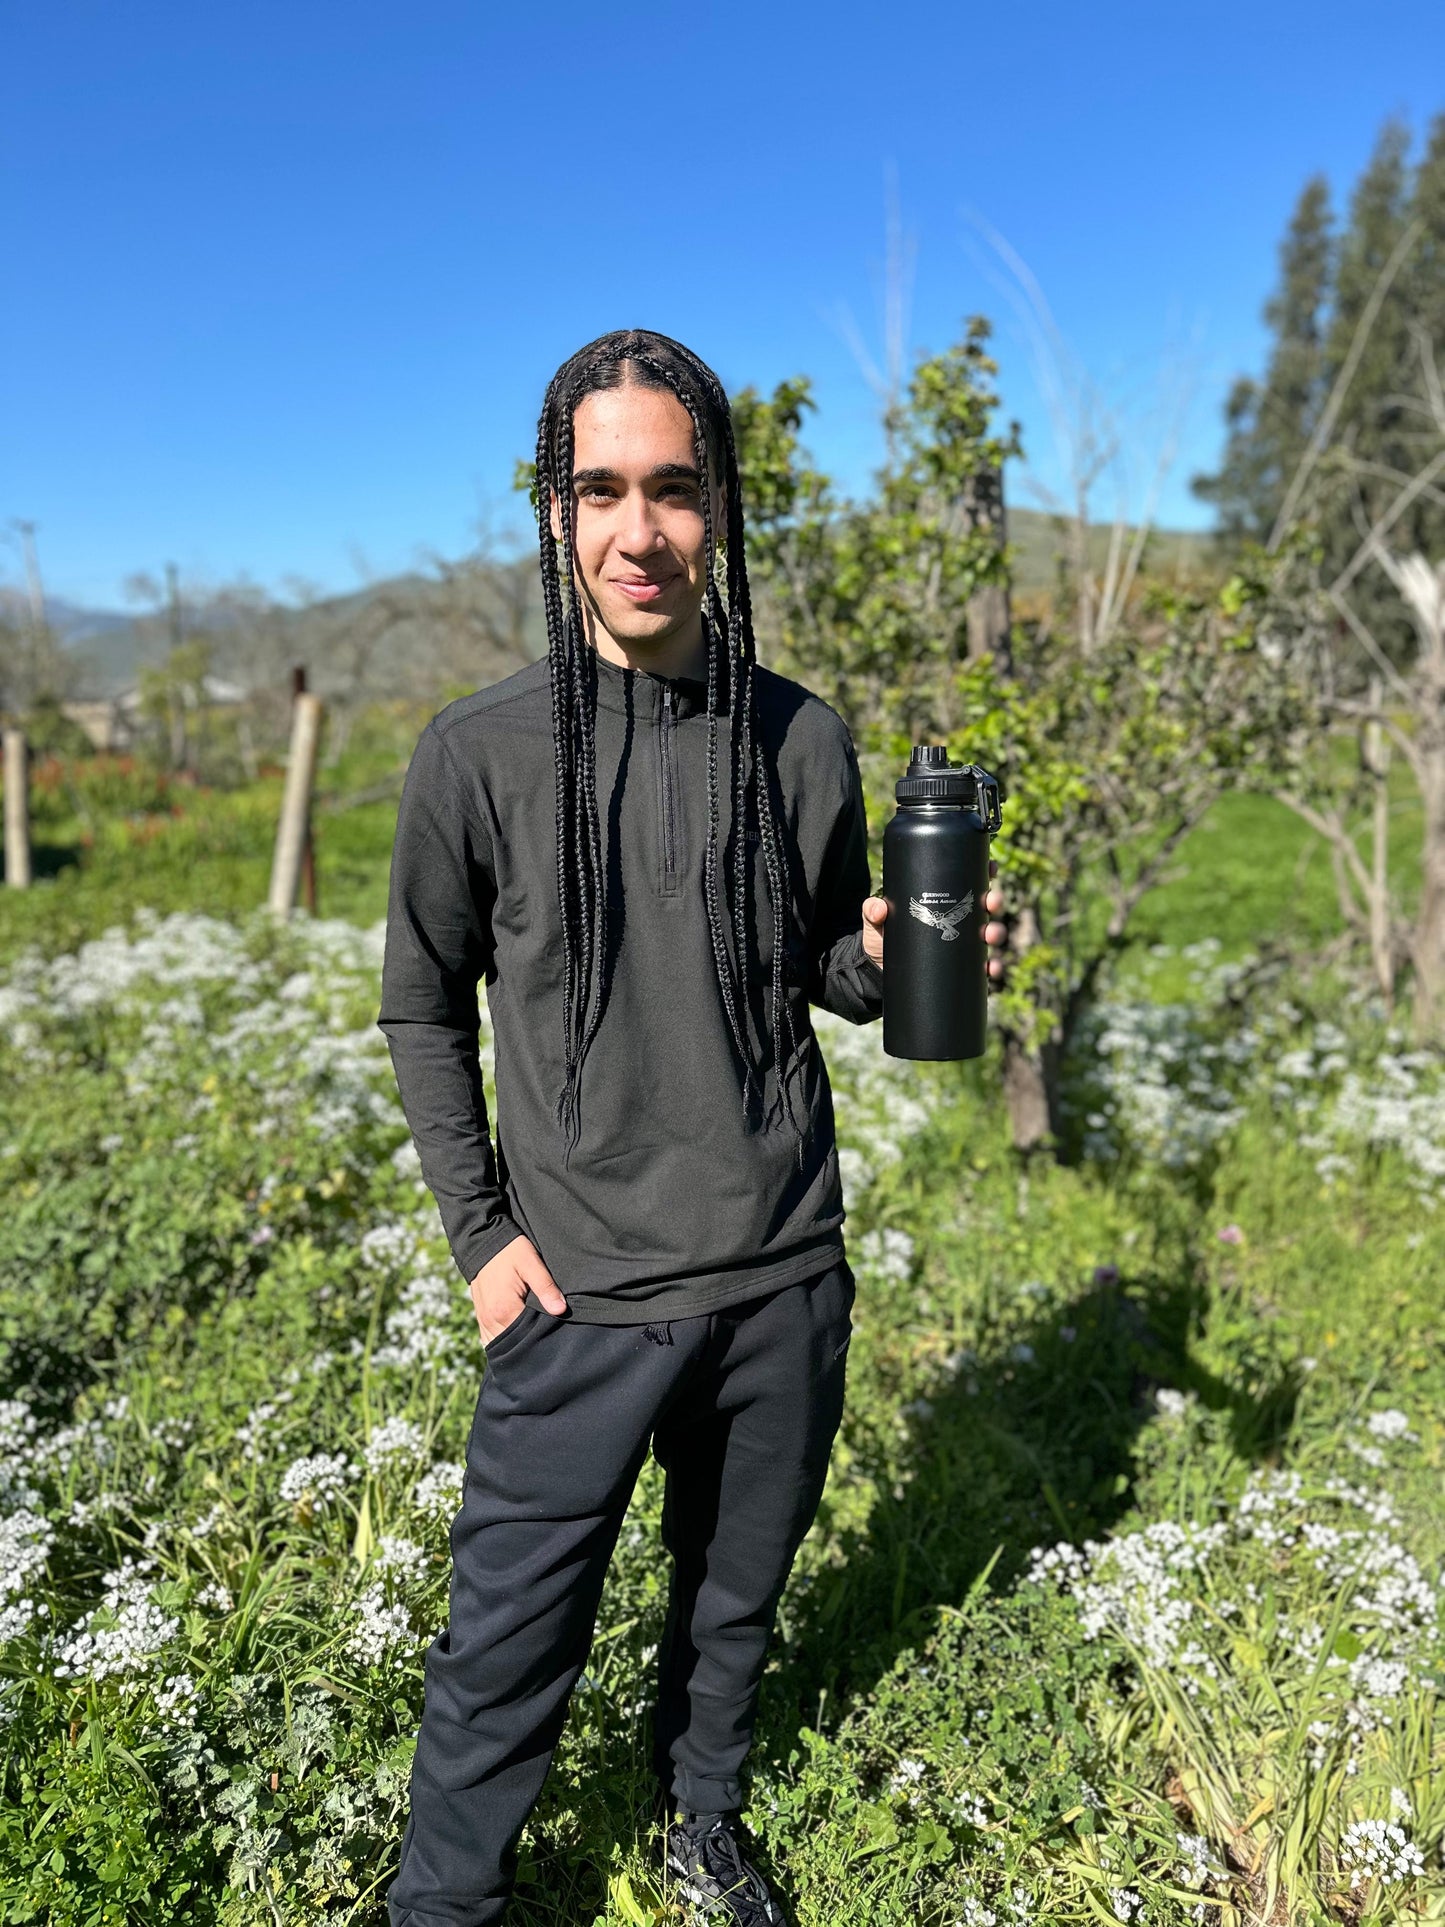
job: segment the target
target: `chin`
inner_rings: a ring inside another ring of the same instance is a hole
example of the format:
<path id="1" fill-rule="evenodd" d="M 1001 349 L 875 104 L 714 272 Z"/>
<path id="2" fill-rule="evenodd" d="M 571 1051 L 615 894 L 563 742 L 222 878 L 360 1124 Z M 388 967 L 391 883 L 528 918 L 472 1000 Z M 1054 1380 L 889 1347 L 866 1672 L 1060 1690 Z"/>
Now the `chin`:
<path id="1" fill-rule="evenodd" d="M 682 625 L 676 613 L 641 609 L 630 603 L 608 615 L 607 628 L 615 639 L 631 643 L 663 642 Z"/>

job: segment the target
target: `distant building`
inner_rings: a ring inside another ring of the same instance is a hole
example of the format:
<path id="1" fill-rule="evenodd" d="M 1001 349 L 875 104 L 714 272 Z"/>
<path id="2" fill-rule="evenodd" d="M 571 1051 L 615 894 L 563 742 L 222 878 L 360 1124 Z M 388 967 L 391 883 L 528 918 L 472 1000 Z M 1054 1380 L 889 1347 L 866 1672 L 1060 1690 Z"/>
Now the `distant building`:
<path id="1" fill-rule="evenodd" d="M 122 753 L 132 748 L 135 741 L 135 713 L 124 709 L 120 697 L 103 699 L 66 701 L 61 704 L 62 714 L 81 728 L 95 750 L 102 752 Z"/>
<path id="2" fill-rule="evenodd" d="M 108 698 L 66 701 L 61 706 L 63 714 L 79 726 L 97 752 L 124 753 L 134 748 L 144 730 L 140 690 L 134 687 Z M 202 682 L 206 704 L 215 707 L 229 707 L 246 702 L 250 693 L 240 685 L 209 675 Z"/>

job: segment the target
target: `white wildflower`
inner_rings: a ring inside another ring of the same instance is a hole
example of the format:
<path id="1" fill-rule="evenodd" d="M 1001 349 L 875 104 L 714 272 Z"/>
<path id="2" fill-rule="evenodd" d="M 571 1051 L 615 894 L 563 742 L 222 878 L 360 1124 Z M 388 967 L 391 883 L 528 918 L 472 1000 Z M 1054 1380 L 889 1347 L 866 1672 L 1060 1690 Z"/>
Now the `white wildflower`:
<path id="1" fill-rule="evenodd" d="M 271 1445 L 271 1434 L 282 1407 L 295 1396 L 290 1392 L 282 1392 L 273 1400 L 264 1401 L 252 1408 L 243 1424 L 236 1429 L 235 1440 L 241 1445 L 243 1457 L 254 1463 L 260 1462 Z"/>
<path id="2" fill-rule="evenodd" d="M 910 1279 L 915 1246 L 914 1238 L 902 1229 L 874 1227 L 865 1233 L 859 1243 L 859 1264 L 881 1282 L 906 1283 Z"/>
<path id="3" fill-rule="evenodd" d="M 0 1520 L 0 1594 L 18 1594 L 24 1592 L 28 1580 L 44 1567 L 54 1543 L 54 1534 L 48 1519 L 37 1513 L 22 1508 Z"/>
<path id="4" fill-rule="evenodd" d="M 413 1490 L 413 1503 L 417 1510 L 427 1514 L 441 1514 L 454 1515 L 461 1505 L 466 1468 L 464 1461 L 435 1463 L 419 1480 Z"/>
<path id="5" fill-rule="evenodd" d="M 417 1641 L 405 1606 L 387 1604 L 384 1587 L 376 1584 L 361 1595 L 356 1604 L 357 1619 L 347 1643 L 351 1655 L 365 1665 L 377 1665 L 402 1648 L 414 1647 Z"/>
<path id="6" fill-rule="evenodd" d="M 924 1762 L 917 1759 L 905 1758 L 899 1760 L 890 1777 L 887 1790 L 892 1793 L 904 1792 L 918 1784 L 923 1778 L 927 1770 Z"/>
<path id="7" fill-rule="evenodd" d="M 218 1500 L 203 1514 L 193 1521 L 187 1529 L 193 1538 L 202 1539 L 209 1537 L 223 1518 L 225 1510 L 224 1503 Z"/>
<path id="8" fill-rule="evenodd" d="M 294 1461 L 282 1477 L 278 1494 L 283 1502 L 294 1504 L 308 1502 L 315 1511 L 323 1511 L 344 1493 L 347 1484 L 357 1476 L 357 1470 L 344 1453 L 307 1455 Z"/>
<path id="9" fill-rule="evenodd" d="M 90 1617 L 88 1625 L 60 1642 L 55 1651 L 55 1673 L 62 1678 L 88 1678 L 96 1683 L 108 1677 L 134 1678 L 152 1671 L 157 1656 L 177 1632 L 180 1620 L 165 1613 L 153 1596 L 147 1575 L 154 1567 L 154 1560 L 136 1561 L 127 1555 L 120 1567 L 105 1576 L 102 1606 Z"/>
<path id="10" fill-rule="evenodd" d="M 154 1699 L 164 1728 L 179 1728 L 190 1724 L 199 1699 L 199 1690 L 193 1678 L 183 1673 L 171 1677 L 154 1690 Z"/>
<path id="11" fill-rule="evenodd" d="M 1361 1699 L 1375 1701 L 1392 1701 L 1400 1696 L 1409 1677 L 1409 1666 L 1403 1662 L 1377 1657 L 1367 1653 L 1360 1655 L 1351 1665 L 1349 1671 L 1350 1681 Z"/>
<path id="12" fill-rule="evenodd" d="M 1209 1842 L 1202 1836 L 1177 1832 L 1176 1837 L 1179 1848 L 1184 1858 L 1176 1876 L 1180 1884 L 1193 1888 L 1200 1888 L 1206 1879 L 1217 1872 L 1211 1861 Z"/>
<path id="13" fill-rule="evenodd" d="M 358 1246 L 358 1256 L 362 1263 L 379 1268 L 400 1268 L 415 1261 L 417 1254 L 417 1239 L 414 1229 L 401 1220 L 390 1220 L 377 1225 L 364 1234 Z"/>
<path id="14" fill-rule="evenodd" d="M 1390 1441 L 1402 1439 L 1415 1440 L 1419 1436 L 1410 1430 L 1407 1416 L 1397 1409 L 1390 1408 L 1370 1415 L 1366 1422 L 1367 1429 L 1373 1436 Z"/>
<path id="15" fill-rule="evenodd" d="M 423 1547 L 401 1535 L 382 1535 L 378 1542 L 375 1560 L 378 1570 L 394 1573 L 402 1584 L 422 1576 L 427 1566 L 427 1555 Z"/>
<path id="16" fill-rule="evenodd" d="M 420 1426 L 396 1415 L 373 1429 L 363 1454 L 367 1470 L 377 1474 L 394 1465 L 414 1463 L 422 1457 L 425 1447 L 425 1436 Z"/>
<path id="17" fill-rule="evenodd" d="M 1351 1889 L 1374 1877 L 1387 1887 L 1400 1880 L 1416 1877 L 1424 1872 L 1423 1855 L 1398 1825 L 1378 1819 L 1366 1819 L 1350 1823 L 1340 1839 L 1340 1858 L 1342 1866 L 1351 1872 Z"/>
<path id="18" fill-rule="evenodd" d="M 429 1273 L 413 1277 L 402 1289 L 398 1305 L 385 1320 L 385 1342 L 374 1351 L 373 1362 L 377 1367 L 410 1370 L 443 1364 L 457 1348 L 460 1335 L 456 1319 L 458 1295 L 450 1280 Z"/>

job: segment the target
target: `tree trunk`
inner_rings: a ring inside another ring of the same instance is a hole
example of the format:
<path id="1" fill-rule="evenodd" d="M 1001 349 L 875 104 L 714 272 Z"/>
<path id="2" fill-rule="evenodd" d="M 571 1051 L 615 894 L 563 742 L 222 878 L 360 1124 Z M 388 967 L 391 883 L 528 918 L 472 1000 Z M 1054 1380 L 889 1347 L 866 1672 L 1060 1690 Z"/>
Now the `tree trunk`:
<path id="1" fill-rule="evenodd" d="M 1002 676 L 1012 675 L 1011 638 L 1011 599 L 1007 582 L 981 587 L 969 602 L 967 610 L 967 648 L 970 661 L 991 653 Z M 1007 540 L 1007 516 L 1002 469 L 990 469 L 979 474 L 973 481 L 965 505 L 971 528 L 993 530 L 1001 549 Z"/>
<path id="2" fill-rule="evenodd" d="M 1006 1029 L 1003 1034 L 1004 1054 L 1003 1077 L 1012 1146 L 1018 1151 L 1035 1152 L 1047 1145 L 1053 1132 L 1050 1114 L 1050 1093 L 1042 1053 L 1033 1048 L 1016 1032 Z"/>
<path id="3" fill-rule="evenodd" d="M 1002 1025 L 1004 1091 L 1013 1148 L 1029 1154 L 1057 1142 L 1059 1133 L 1058 1078 L 1060 1058 L 1057 1046 L 1040 1048 L 1029 1033 Z M 1041 925 L 1033 905 L 1024 904 L 1010 919 L 1009 951 L 1016 964 L 1041 940 Z"/>
<path id="4" fill-rule="evenodd" d="M 1421 676 L 1420 726 L 1417 735 L 1422 813 L 1422 870 L 1420 900 L 1412 942 L 1412 958 L 1415 976 L 1414 1031 L 1418 1042 L 1445 1039 L 1445 650 L 1437 650 L 1425 663 Z"/>
<path id="5" fill-rule="evenodd" d="M 1388 1013 L 1393 1014 L 1395 985 L 1394 936 L 1390 906 L 1388 848 L 1390 744 L 1377 720 L 1367 721 L 1364 732 L 1364 763 L 1373 784 L 1371 883 L 1369 898 L 1369 929 L 1372 966 Z M 1377 673 L 1370 678 L 1369 699 L 1371 709 L 1377 712 L 1384 706 L 1383 678 Z"/>

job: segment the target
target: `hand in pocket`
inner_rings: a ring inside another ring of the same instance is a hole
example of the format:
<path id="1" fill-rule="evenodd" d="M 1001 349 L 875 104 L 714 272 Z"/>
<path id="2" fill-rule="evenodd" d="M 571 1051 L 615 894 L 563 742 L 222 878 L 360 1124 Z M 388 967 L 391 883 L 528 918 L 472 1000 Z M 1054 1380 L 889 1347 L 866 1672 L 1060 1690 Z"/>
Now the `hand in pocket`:
<path id="1" fill-rule="evenodd" d="M 478 1272 L 469 1288 L 484 1348 L 500 1337 L 521 1314 L 530 1287 L 545 1309 L 557 1316 L 567 1309 L 565 1299 L 531 1240 L 520 1233 Z"/>

